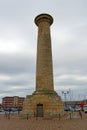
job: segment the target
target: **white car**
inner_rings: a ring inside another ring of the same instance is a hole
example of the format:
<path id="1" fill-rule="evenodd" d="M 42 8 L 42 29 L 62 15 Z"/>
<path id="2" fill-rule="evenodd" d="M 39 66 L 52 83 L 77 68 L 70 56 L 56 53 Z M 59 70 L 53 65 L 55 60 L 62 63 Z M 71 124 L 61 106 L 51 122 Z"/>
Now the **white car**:
<path id="1" fill-rule="evenodd" d="M 81 111 L 81 107 L 77 106 L 75 109 L 75 111 Z"/>
<path id="2" fill-rule="evenodd" d="M 83 109 L 86 114 L 87 112 L 87 105 L 84 105 Z"/>

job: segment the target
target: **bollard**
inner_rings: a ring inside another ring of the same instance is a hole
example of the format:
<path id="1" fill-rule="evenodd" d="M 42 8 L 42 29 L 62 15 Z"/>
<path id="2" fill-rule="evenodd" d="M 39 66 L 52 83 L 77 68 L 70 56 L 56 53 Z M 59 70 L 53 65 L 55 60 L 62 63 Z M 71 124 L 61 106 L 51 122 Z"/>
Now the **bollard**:
<path id="1" fill-rule="evenodd" d="M 79 109 L 79 114 L 82 120 L 82 114 L 80 110 Z"/>
<path id="2" fill-rule="evenodd" d="M 27 121 L 29 117 L 27 113 Z"/>
<path id="3" fill-rule="evenodd" d="M 71 112 L 70 114 L 70 121 L 71 119 Z"/>
<path id="4" fill-rule="evenodd" d="M 10 112 L 8 115 L 8 119 L 10 119 Z"/>
<path id="5" fill-rule="evenodd" d="M 59 113 L 59 121 L 61 117 Z"/>

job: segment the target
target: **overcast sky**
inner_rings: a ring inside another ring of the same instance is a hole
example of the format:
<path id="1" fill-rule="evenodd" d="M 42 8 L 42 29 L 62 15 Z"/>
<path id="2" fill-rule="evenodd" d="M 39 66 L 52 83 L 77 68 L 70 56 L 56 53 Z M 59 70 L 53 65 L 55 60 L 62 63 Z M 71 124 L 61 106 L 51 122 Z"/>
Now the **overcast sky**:
<path id="1" fill-rule="evenodd" d="M 9 96 L 22 96 L 26 97 L 26 95 L 31 94 L 35 89 L 36 67 L 36 63 L 37 35 L 37 29 L 38 29 L 34 22 L 34 18 L 39 14 L 43 13 L 47 13 L 51 15 L 53 17 L 54 21 L 51 27 L 52 52 L 53 58 L 54 85 L 55 90 L 62 96 L 63 99 L 62 90 L 66 93 L 70 89 L 72 101 L 73 100 L 82 99 L 87 98 L 87 0 L 37 0 L 0 0 L 0 102 L 2 97 Z"/>

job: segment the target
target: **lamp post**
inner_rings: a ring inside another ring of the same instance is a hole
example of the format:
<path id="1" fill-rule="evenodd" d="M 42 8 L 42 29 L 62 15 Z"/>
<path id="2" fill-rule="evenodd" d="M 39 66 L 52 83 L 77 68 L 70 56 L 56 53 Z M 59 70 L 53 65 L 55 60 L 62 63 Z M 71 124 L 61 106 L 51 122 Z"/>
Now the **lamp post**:
<path id="1" fill-rule="evenodd" d="M 62 94 L 64 94 L 65 104 L 66 107 L 66 95 L 69 94 L 69 91 L 62 91 Z"/>

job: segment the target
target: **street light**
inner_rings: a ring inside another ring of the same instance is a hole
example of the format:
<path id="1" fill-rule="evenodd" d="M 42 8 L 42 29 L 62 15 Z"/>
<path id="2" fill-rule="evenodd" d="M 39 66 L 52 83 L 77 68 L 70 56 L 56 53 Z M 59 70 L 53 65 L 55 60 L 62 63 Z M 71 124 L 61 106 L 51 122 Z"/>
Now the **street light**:
<path id="1" fill-rule="evenodd" d="M 69 91 L 62 91 L 62 94 L 64 94 L 65 102 L 65 107 L 66 105 L 66 95 L 69 94 Z"/>

